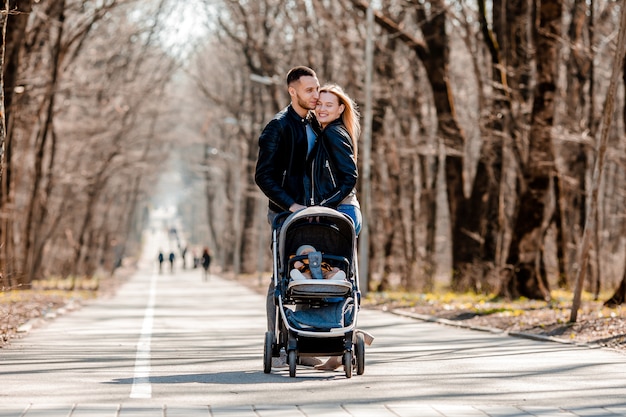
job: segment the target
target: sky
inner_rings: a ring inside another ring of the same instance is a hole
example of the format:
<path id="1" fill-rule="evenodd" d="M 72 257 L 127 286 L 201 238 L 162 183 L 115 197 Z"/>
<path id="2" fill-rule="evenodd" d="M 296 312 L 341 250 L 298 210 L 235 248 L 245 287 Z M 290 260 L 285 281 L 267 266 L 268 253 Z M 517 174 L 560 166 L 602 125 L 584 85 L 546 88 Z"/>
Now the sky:
<path id="1" fill-rule="evenodd" d="M 195 44 L 203 38 L 206 34 L 206 7 L 201 0 L 186 0 L 184 1 L 172 0 L 172 11 L 165 20 L 165 28 L 166 38 L 164 41 L 165 46 L 183 57 L 187 56 L 193 51 Z"/>
<path id="2" fill-rule="evenodd" d="M 144 25 L 149 26 L 153 24 L 155 17 L 159 19 L 159 25 L 164 28 L 158 34 L 165 50 L 170 51 L 172 55 L 186 57 L 193 49 L 194 45 L 206 35 L 206 17 L 208 12 L 218 11 L 221 0 L 152 0 L 148 2 L 138 1 L 130 15 L 130 19 L 140 22 Z M 163 6 L 162 13 L 158 13 L 159 5 Z"/>

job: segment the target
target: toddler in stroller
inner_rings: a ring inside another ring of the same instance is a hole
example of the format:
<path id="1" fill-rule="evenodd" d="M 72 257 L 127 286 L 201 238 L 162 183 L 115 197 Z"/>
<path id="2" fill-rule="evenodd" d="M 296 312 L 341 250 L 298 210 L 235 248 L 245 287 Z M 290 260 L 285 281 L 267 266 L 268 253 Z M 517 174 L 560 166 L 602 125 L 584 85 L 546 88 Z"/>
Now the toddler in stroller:
<path id="1" fill-rule="evenodd" d="M 303 260 L 294 262 L 294 268 L 290 273 L 291 278 L 295 281 L 303 279 L 311 279 L 311 262 L 308 258 Z M 346 279 L 345 272 L 337 267 L 332 266 L 326 262 L 322 261 L 320 265 L 323 279 L 342 280 Z M 341 358 L 337 356 L 330 356 L 326 362 L 314 366 L 314 369 L 330 371 L 337 369 L 342 365 Z M 311 253 L 315 254 L 316 250 L 312 245 L 302 245 L 297 249 L 295 256 L 307 255 Z M 370 346 L 374 338 L 371 334 L 361 330 L 355 330 L 362 335 L 366 346 Z"/>
<path id="2" fill-rule="evenodd" d="M 321 256 L 313 246 L 306 244 L 301 246 L 297 249 L 296 254 L 290 257 L 298 256 L 309 255 L 307 258 L 295 261 L 293 266 L 294 266 L 290 273 L 290 277 L 294 280 L 311 279 L 320 277 L 324 279 L 345 280 L 346 276 L 344 271 L 335 266 L 331 266 L 328 262 L 321 261 Z M 315 278 L 312 274 L 316 274 Z"/>

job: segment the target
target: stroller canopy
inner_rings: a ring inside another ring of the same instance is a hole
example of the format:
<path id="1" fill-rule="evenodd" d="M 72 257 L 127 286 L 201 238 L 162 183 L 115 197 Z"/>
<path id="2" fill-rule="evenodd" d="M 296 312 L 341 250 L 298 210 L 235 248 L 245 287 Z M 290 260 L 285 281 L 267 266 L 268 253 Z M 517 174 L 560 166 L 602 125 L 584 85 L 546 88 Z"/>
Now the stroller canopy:
<path id="1" fill-rule="evenodd" d="M 322 207 L 309 207 L 292 214 L 285 220 L 280 229 L 278 244 L 280 258 L 284 263 L 291 254 L 295 254 L 298 247 L 304 244 L 313 245 L 319 252 L 345 257 L 351 265 L 355 256 L 356 236 L 352 220 L 344 214 L 333 209 Z"/>

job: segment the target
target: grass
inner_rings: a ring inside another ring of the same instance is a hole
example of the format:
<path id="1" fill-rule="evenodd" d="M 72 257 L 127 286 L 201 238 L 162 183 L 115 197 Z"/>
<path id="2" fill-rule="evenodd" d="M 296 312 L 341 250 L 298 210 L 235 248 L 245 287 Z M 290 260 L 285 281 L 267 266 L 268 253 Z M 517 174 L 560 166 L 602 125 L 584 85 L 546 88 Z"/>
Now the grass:
<path id="1" fill-rule="evenodd" d="M 377 292 L 369 292 L 363 301 L 363 305 L 376 307 L 397 308 L 431 307 L 443 310 L 462 310 L 483 316 L 495 314 L 510 316 L 520 316 L 528 311 L 537 310 L 571 310 L 573 294 L 562 290 L 556 290 L 551 292 L 552 300 L 548 302 L 541 300 L 531 300 L 523 297 L 515 300 L 506 300 L 498 297 L 494 294 L 481 294 L 469 292 L 463 293 L 456 293 L 447 291 L 428 293 L 415 293 L 399 291 Z M 621 315 L 621 307 L 611 308 L 602 306 L 602 301 L 595 300 L 592 293 L 583 293 L 582 298 L 583 308 L 595 310 L 598 317 L 615 317 Z M 604 297 L 610 297 L 607 293 Z M 606 299 L 600 296 L 600 300 Z"/>

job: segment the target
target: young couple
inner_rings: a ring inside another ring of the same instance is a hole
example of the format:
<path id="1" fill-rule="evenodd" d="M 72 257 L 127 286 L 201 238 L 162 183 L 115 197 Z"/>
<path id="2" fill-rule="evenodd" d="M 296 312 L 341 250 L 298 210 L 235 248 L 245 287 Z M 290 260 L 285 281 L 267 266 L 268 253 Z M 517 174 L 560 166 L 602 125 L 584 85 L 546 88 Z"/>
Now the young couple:
<path id="1" fill-rule="evenodd" d="M 321 88 L 316 73 L 308 67 L 298 65 L 287 73 L 287 87 L 292 102 L 281 111 L 266 125 L 259 138 L 259 151 L 254 180 L 269 200 L 268 220 L 271 225 L 278 214 L 286 211 L 295 212 L 308 206 L 326 206 L 347 214 L 353 220 L 357 236 L 361 228 L 361 213 L 355 190 L 358 175 L 356 159 L 357 155 L 357 141 L 360 133 L 359 112 L 353 100 L 337 85 L 326 85 Z M 268 330 L 275 331 L 274 283 L 271 279 L 266 302 Z"/>
<path id="2" fill-rule="evenodd" d="M 334 208 L 348 215 L 353 220 L 357 234 L 361 227 L 361 213 L 355 190 L 358 174 L 356 160 L 357 140 L 360 132 L 359 113 L 353 100 L 337 85 L 328 85 L 321 88 L 315 72 L 307 67 L 300 66 L 290 70 L 287 75 L 287 86 L 292 102 L 268 123 L 259 137 L 259 152 L 255 175 L 255 182 L 269 199 L 269 218 L 270 224 L 278 213 L 288 211 L 294 212 L 309 206 L 324 206 Z"/>

